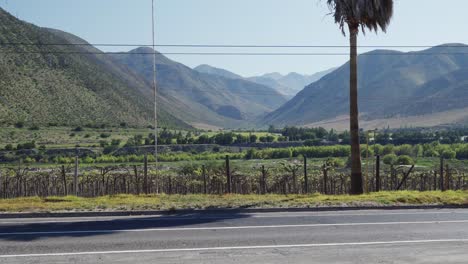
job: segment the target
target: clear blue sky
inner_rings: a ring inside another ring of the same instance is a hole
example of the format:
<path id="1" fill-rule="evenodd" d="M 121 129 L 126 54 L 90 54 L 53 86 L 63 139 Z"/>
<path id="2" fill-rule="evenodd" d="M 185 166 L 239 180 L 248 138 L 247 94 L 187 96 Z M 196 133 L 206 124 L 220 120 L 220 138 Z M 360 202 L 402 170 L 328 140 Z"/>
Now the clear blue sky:
<path id="1" fill-rule="evenodd" d="M 348 45 L 347 39 L 341 35 L 331 16 L 327 16 L 326 0 L 156 0 L 157 18 L 157 44 L 240 44 L 287 45 Z M 0 6 L 22 19 L 40 26 L 56 28 L 75 34 L 92 43 L 112 43 L 151 44 L 151 0 L 0 0 Z M 468 0 L 395 0 L 395 17 L 386 35 L 370 33 L 359 39 L 359 45 L 434 45 L 457 42 L 468 43 L 466 15 L 468 8 Z M 288 73 L 294 71 L 301 73 L 312 73 L 340 65 L 348 59 L 344 56 L 296 57 L 272 57 L 171 56 L 171 58 L 192 67 L 205 63 L 230 70 L 245 76 L 255 75 L 270 72 Z M 342 49 L 311 49 L 305 50 L 273 49 L 236 49 L 232 50 L 220 49 L 184 49 L 164 48 L 161 52 L 197 51 L 298 52 L 347 52 Z M 106 51 L 125 51 L 129 48 L 107 48 Z"/>

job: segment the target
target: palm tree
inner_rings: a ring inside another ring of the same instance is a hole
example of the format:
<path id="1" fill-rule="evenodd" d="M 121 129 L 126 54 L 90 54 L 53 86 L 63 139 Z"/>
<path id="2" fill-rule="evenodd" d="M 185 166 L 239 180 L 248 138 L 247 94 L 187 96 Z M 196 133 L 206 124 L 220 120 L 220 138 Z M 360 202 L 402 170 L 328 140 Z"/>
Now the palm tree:
<path id="1" fill-rule="evenodd" d="M 377 32 L 379 28 L 385 33 L 390 22 L 393 12 L 393 0 L 327 0 L 327 4 L 332 11 L 335 21 L 339 26 L 345 36 L 345 26 L 348 26 L 350 38 L 350 124 L 351 146 L 351 159 L 352 163 L 351 170 L 351 194 L 363 194 L 363 184 L 361 164 L 359 134 L 358 88 L 357 69 L 357 36 L 361 28 L 364 34 L 366 29 Z"/>

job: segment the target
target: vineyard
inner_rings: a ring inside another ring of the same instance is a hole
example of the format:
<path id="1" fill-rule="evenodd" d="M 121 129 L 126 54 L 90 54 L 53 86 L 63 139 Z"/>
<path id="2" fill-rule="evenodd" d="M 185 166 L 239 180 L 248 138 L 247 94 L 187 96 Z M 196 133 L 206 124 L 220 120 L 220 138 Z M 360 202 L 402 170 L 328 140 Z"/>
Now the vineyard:
<path id="1" fill-rule="evenodd" d="M 35 167 L 26 165 L 8 166 L 0 168 L 0 197 L 4 198 L 61 196 L 74 195 L 85 197 L 95 197 L 108 195 L 127 194 L 220 194 L 228 193 L 243 194 L 302 194 L 317 193 L 335 195 L 348 193 L 350 185 L 350 171 L 343 159 L 332 158 L 318 159 L 307 159 L 303 158 L 266 160 L 232 160 L 226 155 L 225 160 L 217 161 L 173 163 L 159 163 L 158 167 L 146 158 L 141 164 L 103 165 L 80 166 L 78 158 L 74 164 Z M 377 158 L 364 165 L 365 186 L 368 192 L 381 191 L 410 190 L 422 191 L 441 190 L 466 190 L 468 182 L 468 165 L 453 160 L 435 159 L 429 166 L 413 165 L 387 165 Z"/>

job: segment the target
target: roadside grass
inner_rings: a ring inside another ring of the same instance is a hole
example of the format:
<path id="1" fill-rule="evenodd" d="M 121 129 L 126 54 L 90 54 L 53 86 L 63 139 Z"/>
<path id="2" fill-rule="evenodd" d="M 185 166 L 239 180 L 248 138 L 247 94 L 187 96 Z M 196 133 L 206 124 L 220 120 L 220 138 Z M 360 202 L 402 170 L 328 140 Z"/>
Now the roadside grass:
<path id="1" fill-rule="evenodd" d="M 120 211 L 143 210 L 163 210 L 198 209 L 233 208 L 305 208 L 329 206 L 343 206 L 347 207 L 360 206 L 422 205 L 468 205 L 468 191 L 426 192 L 402 191 L 400 192 L 384 192 L 367 194 L 358 196 L 340 195 L 323 195 L 319 194 L 303 195 L 238 195 L 234 194 L 226 195 L 124 195 L 105 196 L 96 198 L 86 198 L 70 196 L 64 197 L 52 197 L 42 198 L 38 197 L 7 199 L 0 200 L 0 212 L 47 212 L 70 211 Z"/>

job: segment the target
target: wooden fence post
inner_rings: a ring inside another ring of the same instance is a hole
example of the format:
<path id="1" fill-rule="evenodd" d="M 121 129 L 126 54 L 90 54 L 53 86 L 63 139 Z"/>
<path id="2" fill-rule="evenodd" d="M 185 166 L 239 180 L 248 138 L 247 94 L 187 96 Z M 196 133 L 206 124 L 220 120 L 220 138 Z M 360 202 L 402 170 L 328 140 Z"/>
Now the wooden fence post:
<path id="1" fill-rule="evenodd" d="M 307 158 L 305 154 L 303 155 L 304 161 L 304 190 L 305 194 L 308 194 L 309 192 L 308 186 L 308 182 L 307 165 Z"/>
<path id="2" fill-rule="evenodd" d="M 77 196 L 78 196 L 78 169 L 79 163 L 78 156 L 75 156 L 75 160 L 74 175 L 73 188 L 74 186 L 74 195 Z"/>
<path id="3" fill-rule="evenodd" d="M 376 185 L 375 190 L 376 192 L 380 192 L 381 186 L 380 168 L 380 155 L 376 155 Z"/>
<path id="4" fill-rule="evenodd" d="M 3 177 L 2 171 L 0 169 L 0 198 L 6 198 L 5 196 L 6 190 L 4 190 Z"/>
<path id="5" fill-rule="evenodd" d="M 207 194 L 207 182 L 206 173 L 206 169 L 205 165 L 202 165 L 202 172 L 203 182 L 204 194 Z"/>
<path id="6" fill-rule="evenodd" d="M 445 177 L 445 183 L 444 181 L 445 186 L 444 187 L 445 191 L 450 190 L 450 171 L 449 164 L 446 164 Z"/>
<path id="7" fill-rule="evenodd" d="M 445 158 L 441 157 L 440 162 L 440 174 L 439 172 L 440 178 L 440 189 L 443 191 L 445 191 L 444 178 L 444 159 Z"/>
<path id="8" fill-rule="evenodd" d="M 68 188 L 67 184 L 66 173 L 65 167 L 63 164 L 61 167 L 61 171 L 62 179 L 64 187 L 64 195 L 67 196 L 68 194 Z"/>
<path id="9" fill-rule="evenodd" d="M 266 174 L 267 174 L 266 172 L 265 165 L 262 165 L 262 173 L 261 188 L 261 192 L 262 194 L 266 194 L 267 192 L 267 185 Z"/>
<path id="10" fill-rule="evenodd" d="M 149 193 L 148 178 L 148 158 L 146 153 L 144 156 L 144 183 L 143 181 L 144 187 L 144 191 L 146 195 Z"/>
<path id="11" fill-rule="evenodd" d="M 226 155 L 226 161 L 225 159 L 226 165 L 226 171 L 227 189 L 227 193 L 231 193 L 232 191 L 231 186 L 232 182 L 231 179 L 230 164 L 229 155 Z"/>

